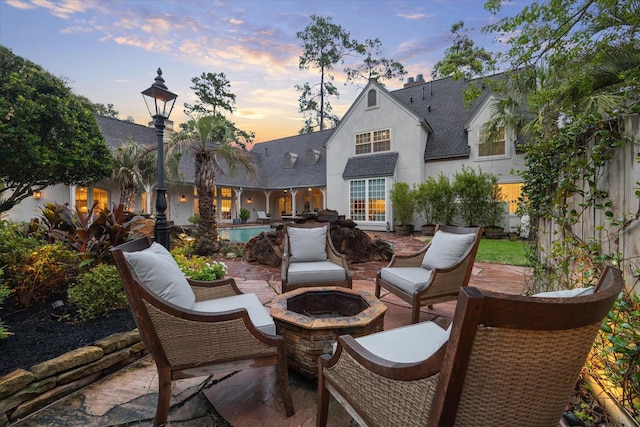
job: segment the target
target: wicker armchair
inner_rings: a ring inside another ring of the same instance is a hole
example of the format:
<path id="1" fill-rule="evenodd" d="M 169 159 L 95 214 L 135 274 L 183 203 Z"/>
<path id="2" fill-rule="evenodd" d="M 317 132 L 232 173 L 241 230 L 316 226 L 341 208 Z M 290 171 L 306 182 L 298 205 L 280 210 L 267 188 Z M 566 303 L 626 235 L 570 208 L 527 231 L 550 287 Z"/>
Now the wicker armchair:
<path id="1" fill-rule="evenodd" d="M 461 288 L 449 338 L 446 331 L 425 329 L 427 322 L 387 331 L 355 339 L 350 336 L 340 336 L 334 356 L 323 355 L 319 368 L 319 396 L 317 426 L 326 426 L 330 393 L 348 411 L 361 426 L 544 426 L 558 425 L 603 319 L 607 315 L 623 286 L 623 279 L 620 270 L 607 267 L 595 288 L 532 297 L 509 295 L 483 291 L 471 287 Z M 403 359 L 405 354 L 435 338 L 435 343 L 422 360 Z M 399 334 L 411 339 L 397 339 Z M 388 354 L 396 352 L 398 359 Z"/>
<path id="2" fill-rule="evenodd" d="M 323 286 L 338 286 L 352 288 L 352 275 L 348 268 L 346 257 L 337 251 L 332 242 L 330 235 L 330 223 L 284 224 L 284 248 L 281 267 L 282 293 L 302 287 Z"/>
<path id="3" fill-rule="evenodd" d="M 159 381 L 158 403 L 154 421 L 154 426 L 165 425 L 169 413 L 172 380 L 195 377 L 249 368 L 273 365 L 277 365 L 279 386 L 287 416 L 292 416 L 294 411 L 289 388 L 285 343 L 281 336 L 275 335 L 275 324 L 266 310 L 254 294 L 242 294 L 232 278 L 209 282 L 202 282 L 185 279 L 169 252 L 146 237 L 126 243 L 111 249 L 112 256 L 120 275 L 143 342 L 156 363 Z M 176 268 L 181 277 L 173 277 Z"/>
<path id="4" fill-rule="evenodd" d="M 459 288 L 468 285 L 479 244 L 482 231 L 481 227 L 468 227 L 438 226 L 431 242 L 421 250 L 415 253 L 406 255 L 402 254 L 394 255 L 388 265 L 380 270 L 376 279 L 375 294 L 379 299 L 382 287 L 412 305 L 412 312 L 411 323 L 419 322 L 420 308 L 426 305 L 431 306 L 436 303 L 454 300 L 458 297 Z"/>

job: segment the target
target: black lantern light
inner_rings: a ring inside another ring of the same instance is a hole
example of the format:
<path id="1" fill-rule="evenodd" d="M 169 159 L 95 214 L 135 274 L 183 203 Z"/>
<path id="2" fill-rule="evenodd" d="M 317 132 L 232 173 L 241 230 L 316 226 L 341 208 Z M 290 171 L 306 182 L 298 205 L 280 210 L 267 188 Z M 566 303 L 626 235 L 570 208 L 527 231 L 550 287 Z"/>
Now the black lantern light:
<path id="1" fill-rule="evenodd" d="M 165 122 L 169 117 L 173 108 L 177 95 L 169 91 L 162 76 L 162 70 L 158 68 L 155 80 L 151 87 L 143 91 L 142 94 L 156 129 L 157 143 L 157 157 L 156 220 L 154 228 L 155 241 L 162 245 L 169 250 L 170 248 L 170 227 L 166 217 L 166 211 L 167 207 L 164 171 L 164 136 Z"/>

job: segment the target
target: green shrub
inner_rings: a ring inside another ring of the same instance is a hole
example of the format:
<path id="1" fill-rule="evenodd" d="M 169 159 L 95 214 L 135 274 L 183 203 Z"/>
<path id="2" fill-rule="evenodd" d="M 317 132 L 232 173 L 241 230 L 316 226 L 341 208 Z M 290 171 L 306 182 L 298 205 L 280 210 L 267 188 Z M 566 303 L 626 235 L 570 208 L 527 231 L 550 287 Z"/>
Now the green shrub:
<path id="1" fill-rule="evenodd" d="M 185 255 L 177 253 L 173 253 L 174 258 L 185 275 L 191 279 L 203 281 L 212 281 L 221 279 L 227 274 L 227 268 L 225 264 L 221 262 L 213 261 L 201 256 L 193 256 L 189 257 Z"/>
<path id="2" fill-rule="evenodd" d="M 74 281 L 78 274 L 78 259 L 75 253 L 67 249 L 60 243 L 46 244 L 29 252 L 23 259 L 7 266 L 7 272 L 9 276 L 9 286 L 15 290 L 20 305 L 26 307 L 36 304 L 49 302 L 60 295 L 66 294 L 68 284 Z"/>
<path id="3" fill-rule="evenodd" d="M 123 286 L 122 282 L 115 266 L 104 264 L 99 264 L 82 274 L 78 281 L 70 286 L 68 292 L 68 299 L 70 303 L 77 307 L 79 315 L 81 320 L 89 320 L 103 315 L 111 311 L 122 308 L 127 307 L 128 301 Z"/>
<path id="4" fill-rule="evenodd" d="M 0 267 L 0 305 L 1 307 L 6 297 L 8 297 L 11 292 L 10 288 L 4 284 L 3 279 L 3 269 L 4 268 Z M 0 318 L 0 339 L 7 338 L 11 334 L 7 331 L 5 325 Z"/>

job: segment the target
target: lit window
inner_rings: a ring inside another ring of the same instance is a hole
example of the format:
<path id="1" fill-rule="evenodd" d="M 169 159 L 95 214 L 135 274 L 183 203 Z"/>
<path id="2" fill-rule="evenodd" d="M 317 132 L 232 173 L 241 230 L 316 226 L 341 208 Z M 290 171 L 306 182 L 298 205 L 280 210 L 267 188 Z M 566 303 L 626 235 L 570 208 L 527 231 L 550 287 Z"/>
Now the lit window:
<path id="1" fill-rule="evenodd" d="M 350 218 L 354 221 L 386 222 L 386 204 L 385 200 L 386 186 L 384 178 L 374 178 L 376 179 L 356 180 L 350 181 Z"/>
<path id="2" fill-rule="evenodd" d="M 77 187 L 75 194 L 75 205 L 78 210 L 83 213 L 88 213 L 89 209 L 89 206 L 93 206 L 94 203 L 97 203 L 96 209 L 93 213 L 97 213 L 96 211 L 107 209 L 109 207 L 108 202 L 109 194 L 106 190 L 98 188 Z"/>
<path id="3" fill-rule="evenodd" d="M 497 156 L 506 154 L 505 147 L 505 132 L 503 127 L 496 129 L 495 139 L 492 141 L 485 141 L 488 136 L 488 132 L 480 132 L 480 138 L 478 152 L 479 157 Z"/>
<path id="4" fill-rule="evenodd" d="M 523 183 L 509 183 L 507 184 L 498 184 L 500 191 L 501 200 L 507 202 L 509 209 L 509 213 L 515 214 L 518 208 L 518 201 L 521 196 Z"/>
<path id="5" fill-rule="evenodd" d="M 390 141 L 391 137 L 389 129 L 388 129 L 358 134 L 355 135 L 355 154 L 365 154 L 375 152 L 390 151 Z"/>

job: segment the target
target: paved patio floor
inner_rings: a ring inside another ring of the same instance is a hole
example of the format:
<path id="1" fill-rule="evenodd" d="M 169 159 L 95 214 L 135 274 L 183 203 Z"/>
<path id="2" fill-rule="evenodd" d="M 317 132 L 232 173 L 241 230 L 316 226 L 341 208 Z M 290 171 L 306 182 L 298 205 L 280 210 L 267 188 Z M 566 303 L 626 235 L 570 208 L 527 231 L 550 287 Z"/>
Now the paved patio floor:
<path id="1" fill-rule="evenodd" d="M 173 399 L 169 417 L 170 426 L 222 426 L 249 427 L 314 426 L 316 417 L 317 380 L 306 378 L 291 371 L 290 376 L 295 413 L 294 417 L 286 418 L 278 389 L 275 367 L 265 367 L 217 376 L 175 381 L 172 388 Z M 150 426 L 155 412 L 157 393 L 157 376 L 153 360 L 148 357 L 47 407 L 12 425 L 19 426 Z M 242 292 L 255 292 L 266 306 L 280 293 L 280 270 L 276 268 L 236 261 L 228 261 L 229 275 L 235 278 Z M 475 263 L 469 286 L 519 295 L 524 291 L 527 273 L 526 268 L 493 264 Z M 390 329 L 410 323 L 410 310 L 407 304 L 388 293 L 380 298 L 388 307 L 384 323 L 385 329 Z M 354 288 L 373 292 L 375 274 L 387 261 L 349 265 L 354 273 Z M 436 304 L 433 309 L 422 308 L 420 321 L 433 320 L 446 327 L 450 323 L 455 307 L 455 302 Z M 394 243 L 396 253 L 409 252 L 421 247 L 425 244 L 418 239 L 398 238 L 392 233 L 378 233 L 379 237 Z M 329 426 L 349 426 L 351 418 L 335 401 L 330 406 Z"/>

